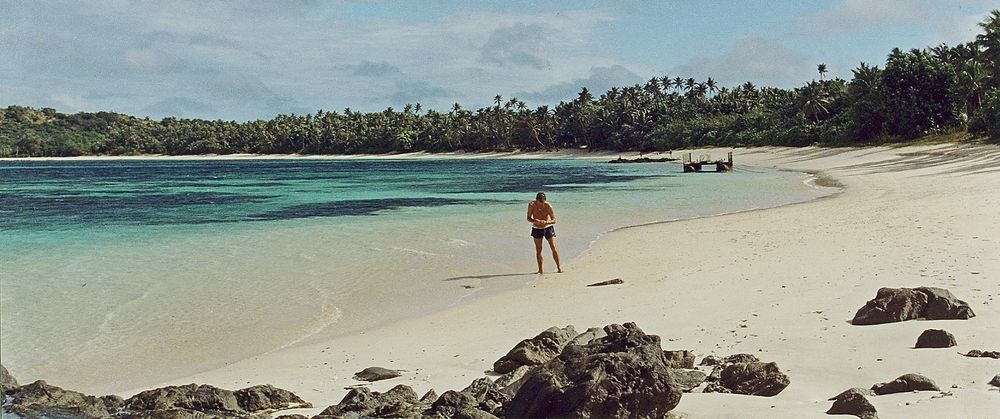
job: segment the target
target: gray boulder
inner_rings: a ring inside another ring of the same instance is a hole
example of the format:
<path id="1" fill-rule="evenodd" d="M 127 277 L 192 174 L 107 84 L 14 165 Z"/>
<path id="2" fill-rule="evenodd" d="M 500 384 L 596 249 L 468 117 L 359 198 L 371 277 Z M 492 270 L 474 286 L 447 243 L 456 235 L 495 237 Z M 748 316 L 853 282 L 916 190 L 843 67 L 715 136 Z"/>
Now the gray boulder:
<path id="1" fill-rule="evenodd" d="M 18 387 L 8 393 L 11 399 L 4 408 L 23 417 L 32 418 L 51 418 L 55 419 L 68 418 L 104 418 L 117 411 L 116 407 L 109 408 L 101 398 L 95 397 L 49 385 L 45 381 L 39 380 L 32 383 Z"/>
<path id="2" fill-rule="evenodd" d="M 876 384 L 871 387 L 872 392 L 877 395 L 889 394 L 914 391 L 940 391 L 940 389 L 933 380 L 918 374 L 905 374 L 890 382 Z"/>
<path id="3" fill-rule="evenodd" d="M 928 302 L 922 317 L 932 320 L 968 319 L 976 315 L 965 301 L 959 300 L 949 291 L 945 289 L 933 287 L 920 287 L 915 290 L 925 293 L 928 297 Z"/>
<path id="4" fill-rule="evenodd" d="M 770 397 L 778 394 L 788 386 L 790 382 L 789 378 L 781 372 L 776 363 L 751 362 L 747 363 L 736 363 L 723 368 L 718 384 L 727 389 L 732 393 L 739 394 Z"/>
<path id="5" fill-rule="evenodd" d="M 330 406 L 313 418 L 333 418 L 356 417 L 416 417 L 426 408 L 419 401 L 417 393 L 407 385 L 398 385 L 383 393 L 373 392 L 367 388 L 354 388 L 336 405 Z"/>
<path id="6" fill-rule="evenodd" d="M 667 365 L 673 368 L 681 368 L 690 369 L 694 368 L 695 357 L 692 351 L 688 350 L 669 350 L 664 352 L 664 354 Z"/>
<path id="7" fill-rule="evenodd" d="M 532 367 L 528 366 L 522 366 L 497 378 L 494 382 L 497 386 L 506 391 L 506 388 L 523 378 Z M 509 393 L 511 397 L 517 391 L 515 390 Z"/>
<path id="8" fill-rule="evenodd" d="M 671 368 L 669 371 L 670 376 L 676 385 L 684 392 L 689 392 L 706 381 L 707 376 L 703 372 L 693 369 L 687 369 Z"/>
<path id="9" fill-rule="evenodd" d="M 532 370 L 521 380 L 519 388 L 512 400 L 503 406 L 503 417 L 513 417 L 621 418 L 630 417 L 663 417 L 680 402 L 681 390 L 673 381 L 663 355 L 659 337 L 645 334 L 633 322 L 622 325 L 609 325 L 604 328 L 607 336 L 590 342 L 586 345 L 567 345 L 559 356 Z"/>
<path id="10" fill-rule="evenodd" d="M 998 374 L 993 377 L 993 378 L 988 384 L 998 387 L 1000 387 L 1000 374 Z"/>
<path id="11" fill-rule="evenodd" d="M 945 330 L 937 329 L 927 329 L 919 336 L 915 345 L 915 348 L 945 348 L 952 347 L 957 345 L 956 341 L 953 335 Z"/>
<path id="12" fill-rule="evenodd" d="M 932 320 L 953 319 L 967 319 L 974 316 L 972 309 L 963 301 L 959 300 L 947 290 L 933 287 L 919 287 L 914 289 L 908 288 L 880 288 L 875 298 L 869 301 L 856 312 L 852 325 L 871 325 L 895 322 L 921 318 Z"/>
<path id="13" fill-rule="evenodd" d="M 852 388 L 843 392 L 829 400 L 834 400 L 833 406 L 825 413 L 832 415 L 853 415 L 863 419 L 878 419 L 876 408 L 868 401 L 867 397 L 872 393 L 867 389 Z"/>
<path id="14" fill-rule="evenodd" d="M 552 359 L 558 355 L 566 343 L 578 335 L 572 325 L 561 328 L 555 327 L 549 328 L 533 338 L 522 340 L 504 356 L 494 362 L 493 370 L 498 373 L 504 374 L 512 371 L 523 365 L 540 365 Z"/>
<path id="15" fill-rule="evenodd" d="M 480 410 L 493 414 L 498 413 L 501 406 L 510 400 L 510 396 L 502 392 L 501 388 L 494 382 L 487 378 L 480 378 L 475 380 L 467 387 L 460 392 L 471 395 L 476 401 L 476 407 Z"/>
<path id="16" fill-rule="evenodd" d="M 289 391 L 274 387 L 270 385 L 259 385 L 238 390 L 234 394 L 241 409 L 250 412 L 267 412 L 291 408 L 312 407 L 312 404 L 306 402 L 296 395 Z"/>
<path id="17" fill-rule="evenodd" d="M 125 401 L 125 409 L 131 411 L 149 411 L 175 409 L 180 409 L 198 411 L 206 413 L 213 413 L 228 414 L 245 412 L 240 406 L 234 392 L 209 385 L 188 384 L 183 386 L 170 386 L 141 392 L 131 397 Z"/>
<path id="18" fill-rule="evenodd" d="M 377 381 L 400 377 L 401 375 L 400 371 L 387 369 L 382 367 L 369 367 L 357 373 L 352 377 L 356 380 L 372 382 Z"/>
<path id="19" fill-rule="evenodd" d="M 572 339 L 568 344 L 584 345 L 588 344 L 592 340 L 604 337 L 606 334 L 602 328 L 592 327 L 586 330 L 585 332 L 581 333 Z"/>
<path id="20" fill-rule="evenodd" d="M 4 395 L 20 386 L 17 381 L 1 363 L 0 366 L 0 390 L 1 388 Z"/>
<path id="21" fill-rule="evenodd" d="M 704 366 L 713 366 L 713 369 L 706 379 L 708 381 L 717 383 L 721 378 L 722 371 L 726 368 L 734 364 L 741 363 L 746 363 L 761 362 L 755 355 L 742 353 L 720 358 L 710 355 L 703 358 L 699 365 Z M 723 387 L 711 386 L 712 391 L 706 392 L 730 392 L 728 391 L 722 391 Z"/>

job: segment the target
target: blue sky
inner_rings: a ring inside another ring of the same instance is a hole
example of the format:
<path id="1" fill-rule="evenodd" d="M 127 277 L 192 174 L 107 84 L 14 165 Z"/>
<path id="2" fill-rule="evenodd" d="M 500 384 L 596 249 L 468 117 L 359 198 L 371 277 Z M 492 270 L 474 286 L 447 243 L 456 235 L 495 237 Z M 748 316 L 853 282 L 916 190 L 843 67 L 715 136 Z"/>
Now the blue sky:
<path id="1" fill-rule="evenodd" d="M 310 113 L 318 109 L 374 111 L 419 102 L 425 107 L 446 111 L 455 101 L 470 109 L 488 105 L 495 95 L 520 98 L 532 107 L 572 99 L 584 86 L 599 94 L 610 87 L 640 83 L 654 76 L 713 78 L 723 87 L 750 81 L 758 85 L 791 88 L 818 77 L 815 65 L 826 62 L 830 76 L 848 78 L 860 61 L 882 66 L 889 51 L 971 41 L 980 30 L 977 25 L 996 3 L 978 0 L 682 1 L 308 1 L 34 1 L 0 0 L 0 107 L 12 104 L 54 108 L 66 112 L 106 110 L 156 118 L 167 116 L 236 120 L 268 119 L 279 113 Z"/>

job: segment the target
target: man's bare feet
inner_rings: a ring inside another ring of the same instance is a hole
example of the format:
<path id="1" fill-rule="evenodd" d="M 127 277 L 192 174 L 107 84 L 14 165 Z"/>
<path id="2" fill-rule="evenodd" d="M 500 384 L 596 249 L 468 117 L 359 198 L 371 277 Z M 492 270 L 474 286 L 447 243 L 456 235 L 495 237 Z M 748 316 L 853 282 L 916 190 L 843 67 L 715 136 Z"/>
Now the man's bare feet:
<path id="1" fill-rule="evenodd" d="M 543 271 L 537 271 L 536 274 L 543 274 Z"/>
<path id="2" fill-rule="evenodd" d="M 559 269 L 558 268 L 557 273 L 563 273 L 565 272 L 561 269 Z"/>

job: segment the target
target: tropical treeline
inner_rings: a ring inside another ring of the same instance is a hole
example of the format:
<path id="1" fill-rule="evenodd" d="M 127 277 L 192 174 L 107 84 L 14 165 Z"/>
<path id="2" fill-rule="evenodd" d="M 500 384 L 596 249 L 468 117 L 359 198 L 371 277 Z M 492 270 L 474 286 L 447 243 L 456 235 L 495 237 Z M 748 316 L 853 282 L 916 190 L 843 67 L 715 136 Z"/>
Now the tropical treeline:
<path id="1" fill-rule="evenodd" d="M 259 153 L 348 154 L 356 153 L 538 150 L 586 147 L 593 150 L 664 150 L 703 146 L 822 145 L 857 145 L 910 140 L 927 134 L 965 132 L 1000 141 L 1000 10 L 993 10 L 981 24 L 982 31 L 975 40 L 954 46 L 940 45 L 922 50 L 891 50 L 883 66 L 860 63 L 850 80 L 826 78 L 826 64 L 817 65 L 818 78 L 794 89 L 759 87 L 750 82 L 734 87 L 721 87 L 712 79 L 665 76 L 632 86 L 615 87 L 597 96 L 586 89 L 553 107 L 530 107 L 520 99 L 495 96 L 494 105 L 470 111 L 457 103 L 448 111 L 424 110 L 419 103 L 379 112 L 321 111 L 306 115 L 278 115 L 272 119 L 246 122 L 172 118 L 155 120 L 108 112 L 62 114 L 53 109 L 10 106 L 0 112 L 0 156 L 47 156 L 155 154 Z"/>

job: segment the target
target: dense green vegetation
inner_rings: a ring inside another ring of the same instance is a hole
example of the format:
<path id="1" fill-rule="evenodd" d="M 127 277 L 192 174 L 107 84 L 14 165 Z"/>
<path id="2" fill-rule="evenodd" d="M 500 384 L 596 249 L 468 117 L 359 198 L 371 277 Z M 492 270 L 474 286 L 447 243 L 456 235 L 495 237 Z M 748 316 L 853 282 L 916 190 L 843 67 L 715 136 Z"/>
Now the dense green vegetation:
<path id="1" fill-rule="evenodd" d="M 532 109 L 520 100 L 494 97 L 495 105 L 472 111 L 455 104 L 447 113 L 431 110 L 424 112 L 419 104 L 372 113 L 323 111 L 307 115 L 279 115 L 272 119 L 247 122 L 168 118 L 159 121 L 106 112 L 63 114 L 54 110 L 11 106 L 0 112 L 0 156 L 66 156 L 100 154 L 302 153 L 313 154 L 377 153 L 405 151 L 474 151 L 576 148 L 649 151 L 708 146 L 810 145 L 849 145 L 904 141 L 928 134 L 964 131 L 1000 142 L 1000 10 L 993 10 L 980 25 L 984 31 L 973 41 L 952 47 L 944 44 L 923 50 L 892 50 L 882 68 L 861 62 L 850 80 L 826 79 L 827 65 L 817 65 L 819 78 L 792 90 L 756 86 L 749 82 L 732 88 L 720 87 L 712 80 L 664 76 L 650 79 L 648 83 L 612 89 L 595 98 L 585 87 L 577 97 L 552 107 L 542 106 Z"/>

